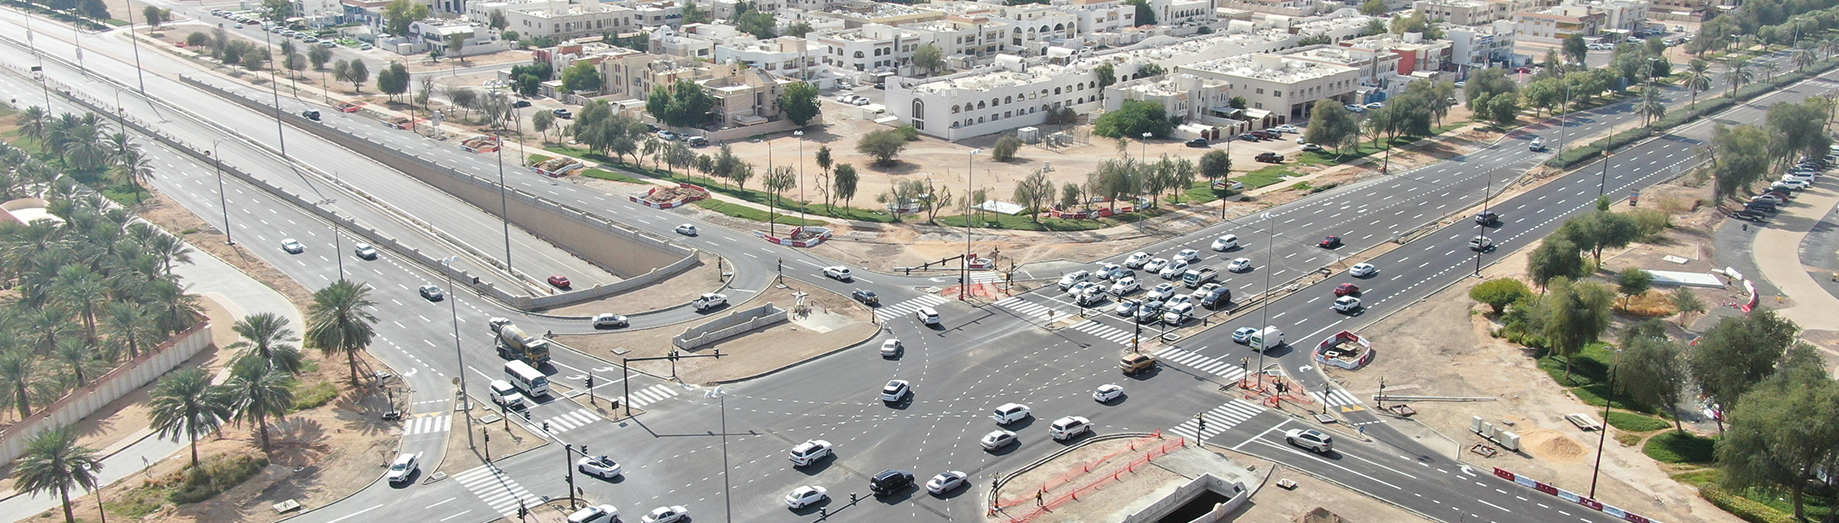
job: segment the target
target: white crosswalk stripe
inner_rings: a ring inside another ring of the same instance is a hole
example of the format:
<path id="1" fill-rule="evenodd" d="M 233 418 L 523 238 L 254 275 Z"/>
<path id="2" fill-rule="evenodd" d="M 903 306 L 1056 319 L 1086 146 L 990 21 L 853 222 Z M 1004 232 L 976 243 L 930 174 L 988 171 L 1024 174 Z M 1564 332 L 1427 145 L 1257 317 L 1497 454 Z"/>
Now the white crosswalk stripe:
<path id="1" fill-rule="evenodd" d="M 642 407 L 649 404 L 678 395 L 681 392 L 679 388 L 671 385 L 659 384 L 636 391 L 626 401 L 630 403 L 633 407 Z"/>
<path id="2" fill-rule="evenodd" d="M 1330 407 L 1334 407 L 1360 404 L 1359 400 L 1354 396 L 1344 390 L 1336 388 L 1330 388 L 1325 391 L 1312 391 L 1308 394 L 1316 400 L 1326 406 Z"/>
<path id="3" fill-rule="evenodd" d="M 999 272 L 975 272 L 971 274 L 971 281 L 974 283 L 999 283 L 1005 281 L 1004 275 Z"/>
<path id="4" fill-rule="evenodd" d="M 1170 363 L 1180 365 L 1204 372 L 1217 375 L 1230 380 L 1237 380 L 1243 377 L 1248 373 L 1244 368 L 1237 364 L 1203 356 L 1195 352 L 1175 347 L 1168 347 L 1154 354 L 1165 363 Z"/>
<path id="5" fill-rule="evenodd" d="M 1110 326 L 1095 320 L 1088 320 L 1072 326 L 1072 329 L 1098 337 L 1104 340 L 1128 345 L 1135 331 Z M 1150 333 L 1149 338 L 1154 336 Z"/>
<path id="6" fill-rule="evenodd" d="M 939 305 L 951 300 L 935 295 L 928 294 L 904 301 L 897 304 L 878 307 L 875 312 L 878 318 L 884 321 L 892 320 L 912 313 L 922 307 Z"/>
<path id="7" fill-rule="evenodd" d="M 1055 307 L 1033 303 L 1018 296 L 1007 298 L 994 302 L 994 305 L 1010 309 L 1027 316 L 1042 319 L 1053 317 L 1065 317 L 1066 315 L 1057 313 Z"/>
<path id="8" fill-rule="evenodd" d="M 1264 407 L 1238 399 L 1234 399 L 1203 414 L 1206 430 L 1197 432 L 1200 427 L 1200 419 L 1190 418 L 1169 431 L 1186 438 L 1205 440 L 1237 425 L 1265 411 Z"/>
<path id="9" fill-rule="evenodd" d="M 529 492 L 516 482 L 488 464 L 456 475 L 453 478 L 477 496 L 495 511 L 507 518 L 516 518 L 520 501 L 525 508 L 534 508 L 542 503 L 541 499 Z"/>
<path id="10" fill-rule="evenodd" d="M 539 425 L 547 425 L 549 433 L 556 434 L 586 425 L 601 418 L 593 412 L 583 408 L 565 414 L 542 420 Z"/>
<path id="11" fill-rule="evenodd" d="M 444 414 L 442 415 L 410 418 L 404 422 L 403 431 L 404 436 L 448 431 L 451 425 L 452 414 Z"/>

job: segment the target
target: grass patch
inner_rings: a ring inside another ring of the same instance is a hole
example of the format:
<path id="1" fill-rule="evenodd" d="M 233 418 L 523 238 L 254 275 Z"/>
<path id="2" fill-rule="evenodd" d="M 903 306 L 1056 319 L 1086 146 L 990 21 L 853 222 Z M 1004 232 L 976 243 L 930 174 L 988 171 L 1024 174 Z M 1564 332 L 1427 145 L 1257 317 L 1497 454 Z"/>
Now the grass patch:
<path id="1" fill-rule="evenodd" d="M 132 488 L 113 493 L 105 503 L 109 511 L 136 519 L 155 513 L 168 504 L 180 505 L 207 500 L 240 484 L 257 474 L 269 464 L 267 458 L 260 455 L 217 455 L 202 457 L 199 469 L 189 467 L 145 482 Z"/>
<path id="2" fill-rule="evenodd" d="M 1701 487 L 1708 484 L 1714 484 L 1722 480 L 1722 474 L 1721 470 L 1714 468 L 1706 467 L 1670 475 L 1671 478 L 1683 483 L 1697 487 Z"/>
<path id="3" fill-rule="evenodd" d="M 769 218 L 769 211 L 732 203 L 709 199 L 694 202 L 694 205 L 732 217 L 766 223 Z M 798 226 L 800 222 L 799 217 L 795 214 L 789 216 L 783 213 L 779 213 L 775 220 L 779 225 Z M 828 226 L 827 222 L 816 220 L 805 220 L 805 224 L 820 227 Z"/>
<path id="4" fill-rule="evenodd" d="M 1608 416 L 1608 424 L 1620 430 L 1632 432 L 1649 432 L 1672 427 L 1670 422 L 1652 416 L 1627 412 L 1621 412 L 1611 411 Z"/>
<path id="5" fill-rule="evenodd" d="M 1279 183 L 1286 177 L 1301 176 L 1287 165 L 1272 165 L 1240 175 L 1232 180 L 1244 183 L 1248 189 L 1263 187 Z"/>
<path id="6" fill-rule="evenodd" d="M 1025 215 L 1008 216 L 997 213 L 979 214 L 978 228 L 1041 231 L 1079 231 L 1100 229 L 1109 226 L 1105 220 L 1076 220 L 1052 218 L 1043 212 L 1038 224 Z M 966 220 L 964 215 L 955 215 L 951 216 L 939 216 L 933 222 L 938 225 L 950 227 L 963 227 Z"/>
<path id="7" fill-rule="evenodd" d="M 1711 463 L 1715 461 L 1715 438 L 1702 437 L 1686 432 L 1670 431 L 1651 437 L 1643 447 L 1643 453 L 1656 460 L 1667 463 Z"/>
<path id="8" fill-rule="evenodd" d="M 1237 194 L 1231 190 L 1216 190 L 1212 188 L 1212 181 L 1201 179 L 1190 185 L 1182 194 L 1182 198 L 1191 204 L 1203 204 L 1213 202 Z"/>
<path id="9" fill-rule="evenodd" d="M 530 163 L 539 163 L 553 158 L 554 157 L 546 155 L 538 154 L 532 154 L 528 156 Z"/>
<path id="10" fill-rule="evenodd" d="M 338 386 L 327 380 L 319 380 L 310 383 L 297 381 L 291 387 L 294 396 L 295 402 L 289 412 L 297 412 L 319 407 L 327 404 L 339 396 L 340 390 Z"/>
<path id="11" fill-rule="evenodd" d="M 1714 484 L 1700 487 L 1700 495 L 1715 506 L 1745 521 L 1753 523 L 1789 523 L 1794 521 L 1791 515 L 1764 503 L 1725 490 Z M 1809 510 L 1809 517 L 1813 516 Z"/>
<path id="12" fill-rule="evenodd" d="M 648 182 L 623 174 L 596 168 L 584 170 L 583 176 L 591 178 L 621 182 L 639 184 L 647 184 Z"/>
<path id="13" fill-rule="evenodd" d="M 710 191 L 761 205 L 768 205 L 773 198 L 772 193 L 754 189 L 743 189 L 715 179 L 628 163 L 580 148 L 553 146 L 544 148 L 550 151 L 595 161 L 619 171 L 657 179 L 688 182 L 703 186 Z M 883 223 L 894 222 L 893 216 L 881 211 L 799 202 L 782 194 L 775 205 L 796 216 L 801 209 L 808 215 L 814 215 L 853 220 Z M 767 221 L 763 212 L 758 221 Z M 758 182 L 760 175 L 756 174 L 754 181 Z"/>

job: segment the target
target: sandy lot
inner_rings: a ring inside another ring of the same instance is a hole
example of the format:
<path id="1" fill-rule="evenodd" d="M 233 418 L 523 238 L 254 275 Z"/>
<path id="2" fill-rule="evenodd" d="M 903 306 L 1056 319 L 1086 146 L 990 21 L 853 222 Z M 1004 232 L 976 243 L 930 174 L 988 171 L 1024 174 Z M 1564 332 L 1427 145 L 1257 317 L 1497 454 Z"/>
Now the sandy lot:
<path id="1" fill-rule="evenodd" d="M 774 287 L 751 299 L 738 295 L 730 295 L 730 305 L 708 315 L 710 319 L 769 303 L 789 311 L 793 310 L 794 292 L 807 292 L 813 320 L 807 321 L 794 314 L 789 321 L 697 349 L 690 354 L 710 354 L 721 348 L 723 357 L 682 359 L 674 363 L 675 376 L 685 383 L 709 383 L 736 380 L 798 363 L 815 356 L 858 343 L 880 329 L 870 322 L 872 311 L 847 298 L 786 278 L 786 287 Z M 684 332 L 687 326 L 672 326 L 638 331 L 588 335 L 565 335 L 554 338 L 566 345 L 611 361 L 627 358 L 664 356 L 675 349 L 670 340 Z M 635 362 L 632 368 L 663 376 L 673 376 L 673 364 L 668 361 Z"/>
<path id="2" fill-rule="evenodd" d="M 1530 351 L 1487 335 L 1496 326 L 1483 313 L 1487 308 L 1468 299 L 1467 291 L 1480 280 L 1468 279 L 1360 332 L 1373 340 L 1380 354 L 1374 363 L 1357 372 L 1333 370 L 1330 377 L 1359 397 L 1371 399 L 1383 377 L 1388 394 L 1494 398 L 1478 402 L 1414 402 L 1416 420 L 1455 439 L 1462 448 L 1484 441 L 1467 430 L 1472 416 L 1503 425 L 1523 436 L 1524 454 L 1502 453 L 1490 459 L 1467 453 L 1461 458 L 1481 466 L 1498 466 L 1573 490 L 1587 491 L 1598 434 L 1581 432 L 1562 418 L 1566 413 L 1589 412 L 1600 421 L 1601 411 L 1577 400 L 1538 369 Z M 1667 469 L 1643 455 L 1637 445 L 1606 444 L 1598 499 L 1661 520 L 1701 521 L 1733 521 L 1737 520 L 1700 499 L 1692 488 L 1668 478 Z M 1677 251 L 1691 243 L 1698 217 L 1684 216 L 1675 219 L 1686 228 L 1669 234 L 1669 240 L 1654 247 L 1636 246 L 1625 253 L 1606 253 L 1606 266 L 1612 254 L 1629 262 L 1662 251 Z M 1525 277 L 1526 253 L 1522 251 L 1483 271 L 1488 278 Z M 1689 194 L 1687 189 L 1664 189 Z"/>

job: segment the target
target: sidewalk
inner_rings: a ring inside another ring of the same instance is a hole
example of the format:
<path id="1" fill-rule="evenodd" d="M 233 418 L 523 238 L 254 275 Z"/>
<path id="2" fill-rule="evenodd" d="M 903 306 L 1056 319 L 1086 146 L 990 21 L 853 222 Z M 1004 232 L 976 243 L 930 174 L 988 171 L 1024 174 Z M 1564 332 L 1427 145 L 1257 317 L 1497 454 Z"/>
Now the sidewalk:
<path id="1" fill-rule="evenodd" d="M 192 253 L 193 265 L 178 264 L 172 270 L 180 276 L 190 292 L 212 298 L 239 318 L 252 313 L 271 312 L 287 318 L 298 332 L 305 325 L 301 313 L 281 294 L 224 262 L 195 248 Z M 102 468 L 97 474 L 98 483 L 106 486 L 142 473 L 150 465 L 185 449 L 186 443 L 151 436 L 151 430 L 137 430 L 122 440 L 109 444 L 103 451 Z M 0 500 L 0 523 L 19 521 L 60 506 L 56 494 L 22 495 L 6 492 Z M 73 499 L 88 491 L 72 492 Z"/>
<path id="2" fill-rule="evenodd" d="M 1802 261 L 1799 249 L 1808 233 L 1839 203 L 1839 194 L 1828 188 L 1815 188 L 1804 191 L 1773 220 L 1754 235 L 1752 255 L 1762 277 L 1781 289 L 1783 293 L 1795 301 L 1792 307 L 1777 310 L 1781 316 L 1791 320 L 1804 329 L 1830 330 L 1839 331 L 1839 317 L 1831 313 L 1839 310 L 1839 299 L 1827 292 L 1815 281 Z"/>

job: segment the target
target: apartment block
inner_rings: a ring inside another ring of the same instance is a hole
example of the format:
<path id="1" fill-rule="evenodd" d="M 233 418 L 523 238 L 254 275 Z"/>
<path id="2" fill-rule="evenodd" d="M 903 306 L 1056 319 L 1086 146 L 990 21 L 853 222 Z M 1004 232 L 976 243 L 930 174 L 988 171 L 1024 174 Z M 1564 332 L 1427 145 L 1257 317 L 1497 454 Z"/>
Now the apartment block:
<path id="1" fill-rule="evenodd" d="M 1433 20 L 1440 19 L 1451 24 L 1465 26 L 1473 26 L 1491 23 L 1495 21 L 1508 19 L 1512 13 L 1510 4 L 1504 1 L 1482 0 L 1418 0 L 1413 6 L 1414 10 Z"/>

